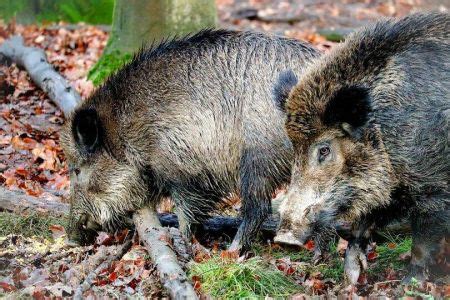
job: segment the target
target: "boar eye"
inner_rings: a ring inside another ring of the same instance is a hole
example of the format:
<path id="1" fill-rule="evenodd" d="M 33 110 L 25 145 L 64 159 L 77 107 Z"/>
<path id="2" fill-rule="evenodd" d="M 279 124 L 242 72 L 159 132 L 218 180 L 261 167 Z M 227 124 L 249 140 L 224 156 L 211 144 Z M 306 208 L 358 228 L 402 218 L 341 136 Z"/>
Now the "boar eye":
<path id="1" fill-rule="evenodd" d="M 320 156 L 319 157 L 319 161 L 321 162 L 329 155 L 331 151 L 329 146 L 323 146 L 319 148 L 319 152 Z"/>
<path id="2" fill-rule="evenodd" d="M 76 167 L 71 164 L 69 164 L 69 172 L 72 173 L 72 172 L 76 174 L 78 176 L 80 173 L 81 172 L 79 168 Z"/>

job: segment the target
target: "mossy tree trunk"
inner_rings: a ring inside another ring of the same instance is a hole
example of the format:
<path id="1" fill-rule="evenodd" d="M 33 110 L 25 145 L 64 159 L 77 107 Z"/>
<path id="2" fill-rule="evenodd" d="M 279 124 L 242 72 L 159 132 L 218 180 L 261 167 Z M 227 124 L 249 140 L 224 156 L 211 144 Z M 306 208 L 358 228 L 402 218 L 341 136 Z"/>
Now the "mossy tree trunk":
<path id="1" fill-rule="evenodd" d="M 178 36 L 183 36 L 200 30 L 206 28 L 210 28 L 216 25 L 217 17 L 215 0 L 116 0 L 114 9 L 111 35 L 103 56 L 97 64 L 91 71 L 89 77 L 96 84 L 100 83 L 112 72 L 125 62 L 130 59 L 132 55 L 142 47 L 167 38 Z"/>
<path id="2" fill-rule="evenodd" d="M 109 49 L 124 52 L 133 52 L 149 42 L 158 41 L 164 38 L 176 35 L 185 35 L 189 33 L 197 31 L 203 28 L 215 26 L 216 20 L 215 0 L 116 0 L 114 11 L 112 32 Z"/>

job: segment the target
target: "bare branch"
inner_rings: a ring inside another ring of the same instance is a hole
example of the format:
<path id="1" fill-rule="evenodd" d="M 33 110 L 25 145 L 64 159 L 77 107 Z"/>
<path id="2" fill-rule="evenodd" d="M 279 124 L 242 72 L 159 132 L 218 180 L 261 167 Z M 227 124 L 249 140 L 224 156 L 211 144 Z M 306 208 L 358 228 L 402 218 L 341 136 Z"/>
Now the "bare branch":
<path id="1" fill-rule="evenodd" d="M 157 215 L 155 211 L 149 208 L 144 208 L 133 214 L 133 220 L 140 237 L 148 251 L 152 259 L 158 270 L 161 282 L 168 291 L 172 299 L 196 299 L 198 298 L 194 290 L 185 273 L 180 266 L 176 256 L 173 250 L 169 245 L 171 241 L 168 229 L 161 226 Z"/>
<path id="2" fill-rule="evenodd" d="M 26 69 L 30 75 L 31 79 L 44 91 L 48 94 L 50 98 L 63 112 L 66 116 L 70 114 L 81 101 L 81 97 L 67 81 L 58 73 L 54 69 L 47 61 L 45 53 L 42 49 L 33 47 L 25 47 L 23 38 L 20 36 L 13 36 L 0 45 L 0 53 L 18 65 Z"/>

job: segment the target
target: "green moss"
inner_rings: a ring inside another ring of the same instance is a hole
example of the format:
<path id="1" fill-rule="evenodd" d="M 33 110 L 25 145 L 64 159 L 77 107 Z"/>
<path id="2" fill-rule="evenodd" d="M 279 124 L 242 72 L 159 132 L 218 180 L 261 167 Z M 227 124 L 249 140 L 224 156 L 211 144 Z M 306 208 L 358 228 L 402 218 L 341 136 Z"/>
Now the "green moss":
<path id="1" fill-rule="evenodd" d="M 248 299 L 263 298 L 266 296 L 277 297 L 286 297 L 295 293 L 302 291 L 302 288 L 281 272 L 260 257 L 256 257 L 240 262 L 224 260 L 219 257 L 215 257 L 205 262 L 193 264 L 190 269 L 190 276 L 196 276 L 200 279 L 201 291 L 215 299 L 239 299 L 244 298 Z"/>
<path id="2" fill-rule="evenodd" d="M 6 212 L 0 212 L 0 236 L 6 236 L 9 234 L 14 234 L 21 235 L 27 237 L 38 236 L 50 239 L 52 237 L 51 232 L 49 229 L 50 225 L 59 225 L 66 226 L 67 222 L 67 218 L 43 217 L 36 214 L 32 214 L 25 216 L 21 216 L 14 214 Z"/>
<path id="3" fill-rule="evenodd" d="M 88 79 L 92 81 L 96 87 L 104 82 L 108 77 L 119 69 L 125 64 L 129 62 L 132 58 L 132 55 L 128 53 L 122 53 L 118 51 L 113 51 L 109 52 L 105 50 L 105 52 L 98 61 L 89 72 Z"/>

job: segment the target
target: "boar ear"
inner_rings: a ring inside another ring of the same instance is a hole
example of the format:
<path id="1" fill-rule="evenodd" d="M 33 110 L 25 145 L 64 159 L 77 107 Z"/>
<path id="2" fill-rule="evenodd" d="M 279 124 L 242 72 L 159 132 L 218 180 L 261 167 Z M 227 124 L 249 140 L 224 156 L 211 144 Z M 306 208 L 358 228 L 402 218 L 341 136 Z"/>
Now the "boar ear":
<path id="1" fill-rule="evenodd" d="M 289 94 L 293 87 L 297 84 L 298 80 L 296 74 L 291 70 L 286 70 L 281 72 L 273 89 L 273 96 L 277 107 L 283 112 L 285 112 L 285 104 L 289 96 Z"/>
<path id="2" fill-rule="evenodd" d="M 97 114 L 96 110 L 92 109 L 85 109 L 76 112 L 72 122 L 72 133 L 74 137 L 75 141 L 77 145 L 80 149 L 82 153 L 86 154 L 90 154 L 94 153 L 101 143 L 101 124 Z"/>
<path id="3" fill-rule="evenodd" d="M 337 91 L 327 104 L 324 113 L 324 122 L 327 126 L 348 124 L 344 126 L 351 128 L 356 129 L 366 124 L 368 120 L 371 110 L 368 91 L 366 88 L 358 86 L 351 86 L 349 87 L 344 87 Z"/>

